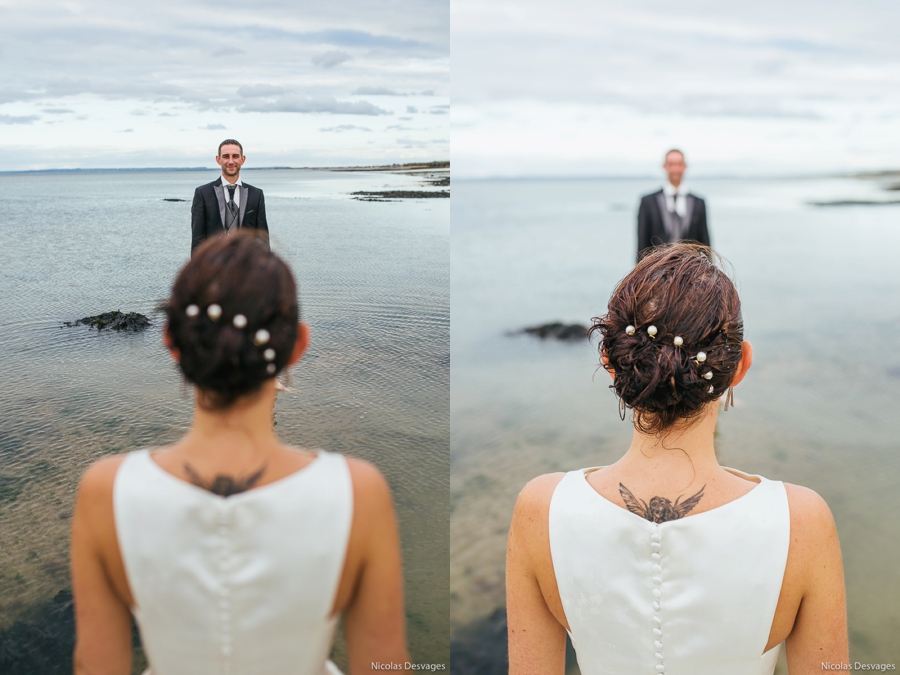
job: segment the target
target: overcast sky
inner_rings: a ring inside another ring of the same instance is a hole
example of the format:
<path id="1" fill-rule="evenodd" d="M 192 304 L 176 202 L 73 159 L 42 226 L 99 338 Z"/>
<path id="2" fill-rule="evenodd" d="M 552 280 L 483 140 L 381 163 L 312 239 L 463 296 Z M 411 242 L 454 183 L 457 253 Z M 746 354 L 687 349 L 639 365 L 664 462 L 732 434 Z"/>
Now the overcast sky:
<path id="1" fill-rule="evenodd" d="M 694 175 L 805 173 L 900 167 L 900 3 L 884 0 L 756 0 L 750 3 L 683 0 L 679 2 L 639 1 L 452 0 L 453 98 L 452 133 L 455 176 L 584 175 L 654 175 L 668 147 L 683 147 Z"/>
<path id="2" fill-rule="evenodd" d="M 248 165 L 325 166 L 449 159 L 450 47 L 448 0 L 343 0 L 339 2 L 160 0 L 140 3 L 109 0 L 0 0 L 0 170 L 86 167 L 213 166 L 218 142 L 232 136 L 243 142 Z"/>

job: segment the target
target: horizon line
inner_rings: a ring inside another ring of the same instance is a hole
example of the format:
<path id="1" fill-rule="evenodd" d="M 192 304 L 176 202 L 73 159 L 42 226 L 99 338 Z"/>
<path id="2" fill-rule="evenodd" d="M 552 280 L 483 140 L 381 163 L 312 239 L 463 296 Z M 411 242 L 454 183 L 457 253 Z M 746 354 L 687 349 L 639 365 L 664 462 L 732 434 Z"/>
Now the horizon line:
<path id="1" fill-rule="evenodd" d="M 0 175 L 11 174 L 38 173 L 65 173 L 88 172 L 141 172 L 164 171 L 216 171 L 220 167 L 210 167 L 200 166 L 198 167 L 111 167 L 89 168 L 54 168 L 32 169 L 16 169 L 0 170 Z M 242 168 L 241 171 L 270 170 L 316 170 L 363 169 L 390 169 L 394 167 L 400 169 L 413 166 L 448 163 L 442 160 L 426 161 L 384 164 L 326 166 L 306 166 L 302 167 L 284 166 L 273 166 L 251 167 Z"/>
<path id="2" fill-rule="evenodd" d="M 900 175 L 900 168 L 893 169 L 863 170 L 840 172 L 832 172 L 762 173 L 747 174 L 729 173 L 692 175 L 683 182 L 689 183 L 695 180 L 749 180 L 847 178 L 887 178 Z M 661 180 L 660 176 L 656 174 L 573 174 L 550 175 L 544 174 L 516 175 L 454 176 L 456 182 L 497 181 L 563 181 L 586 180 Z"/>

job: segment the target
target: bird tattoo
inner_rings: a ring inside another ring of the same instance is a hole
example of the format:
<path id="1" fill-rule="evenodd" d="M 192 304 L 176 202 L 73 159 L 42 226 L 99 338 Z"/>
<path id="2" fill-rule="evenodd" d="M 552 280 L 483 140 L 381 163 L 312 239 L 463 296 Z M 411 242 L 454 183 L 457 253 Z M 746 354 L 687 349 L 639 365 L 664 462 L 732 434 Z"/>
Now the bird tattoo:
<path id="1" fill-rule="evenodd" d="M 619 483 L 619 492 L 628 510 L 633 513 L 652 522 L 661 523 L 682 518 L 694 508 L 703 496 L 705 485 L 694 495 L 682 501 L 680 495 L 673 504 L 671 500 L 660 496 L 653 496 L 648 503 L 635 497 L 631 491 L 621 483 Z"/>
<path id="2" fill-rule="evenodd" d="M 267 467 L 263 465 L 259 470 L 251 475 L 242 478 L 229 476 L 225 474 L 219 474 L 209 481 L 202 479 L 189 464 L 185 463 L 184 470 L 191 483 L 221 497 L 228 497 L 251 489 L 261 478 Z"/>

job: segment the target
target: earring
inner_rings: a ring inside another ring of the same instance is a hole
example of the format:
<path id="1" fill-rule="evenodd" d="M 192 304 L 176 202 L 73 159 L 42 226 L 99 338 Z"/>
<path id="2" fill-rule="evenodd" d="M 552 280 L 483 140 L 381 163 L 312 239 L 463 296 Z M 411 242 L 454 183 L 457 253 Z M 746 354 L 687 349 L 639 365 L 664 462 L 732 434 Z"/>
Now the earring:
<path id="1" fill-rule="evenodd" d="M 734 402 L 733 387 L 730 386 L 726 395 L 725 400 L 724 411 L 728 411 L 729 407 L 734 407 Z"/>
<path id="2" fill-rule="evenodd" d="M 624 421 L 626 414 L 626 405 L 624 400 L 619 396 L 619 415 L 621 420 Z"/>

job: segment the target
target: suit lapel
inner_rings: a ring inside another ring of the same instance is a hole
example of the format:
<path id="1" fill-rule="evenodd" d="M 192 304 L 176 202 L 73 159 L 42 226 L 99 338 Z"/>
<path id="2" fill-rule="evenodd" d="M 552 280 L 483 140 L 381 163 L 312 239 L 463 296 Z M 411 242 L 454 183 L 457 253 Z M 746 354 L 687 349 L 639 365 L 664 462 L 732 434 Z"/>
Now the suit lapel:
<path id="1" fill-rule="evenodd" d="M 213 184 L 219 207 L 220 219 L 223 229 L 225 224 L 225 205 L 224 190 L 221 177 Z"/>
<path id="2" fill-rule="evenodd" d="M 240 198 L 239 213 L 238 226 L 239 228 L 243 226 L 243 222 L 244 216 L 246 210 L 248 199 L 249 188 L 241 183 L 240 190 Z"/>
<path id="3" fill-rule="evenodd" d="M 673 241 L 673 225 L 666 204 L 666 197 L 664 192 L 660 191 L 657 195 L 657 202 L 661 217 L 668 241 Z"/>

